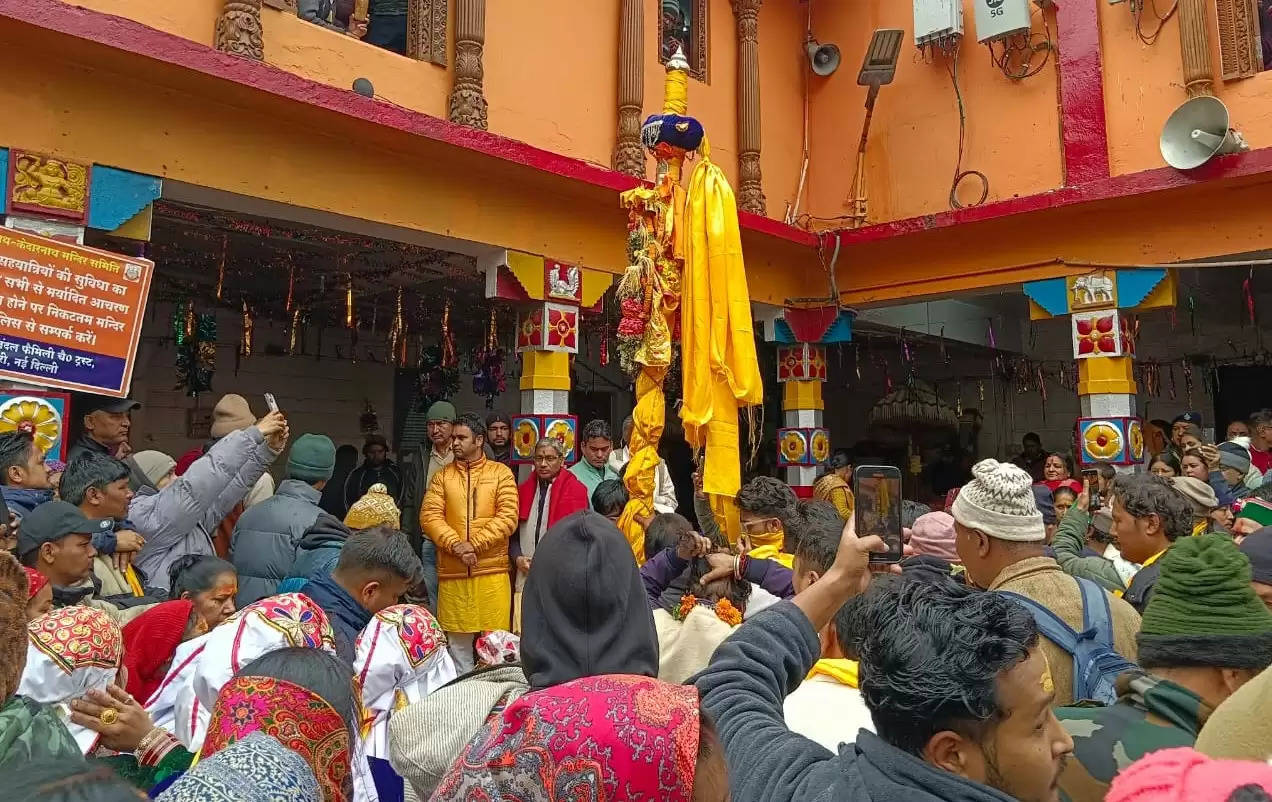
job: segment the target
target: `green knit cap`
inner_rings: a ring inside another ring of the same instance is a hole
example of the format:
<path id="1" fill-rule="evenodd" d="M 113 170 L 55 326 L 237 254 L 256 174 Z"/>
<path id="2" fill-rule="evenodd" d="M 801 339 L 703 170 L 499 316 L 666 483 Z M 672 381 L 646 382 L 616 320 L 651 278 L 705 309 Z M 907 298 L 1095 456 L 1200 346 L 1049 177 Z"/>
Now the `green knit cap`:
<path id="1" fill-rule="evenodd" d="M 1229 537 L 1220 533 L 1178 539 L 1161 558 L 1160 574 L 1144 611 L 1139 639 L 1139 661 L 1143 667 L 1209 666 L 1233 668 L 1263 668 L 1272 663 L 1272 614 L 1251 588 L 1251 564 Z"/>

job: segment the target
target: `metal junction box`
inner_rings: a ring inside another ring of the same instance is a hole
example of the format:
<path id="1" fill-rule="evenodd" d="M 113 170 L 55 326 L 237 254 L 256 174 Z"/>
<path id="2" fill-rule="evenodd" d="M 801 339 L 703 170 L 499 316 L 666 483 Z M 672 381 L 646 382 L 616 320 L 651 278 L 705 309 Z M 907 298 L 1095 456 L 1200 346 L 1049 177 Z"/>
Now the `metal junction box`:
<path id="1" fill-rule="evenodd" d="M 978 41 L 982 43 L 1002 39 L 1017 34 L 1026 33 L 1031 29 L 1030 6 L 1029 0 L 974 0 L 975 27 Z"/>

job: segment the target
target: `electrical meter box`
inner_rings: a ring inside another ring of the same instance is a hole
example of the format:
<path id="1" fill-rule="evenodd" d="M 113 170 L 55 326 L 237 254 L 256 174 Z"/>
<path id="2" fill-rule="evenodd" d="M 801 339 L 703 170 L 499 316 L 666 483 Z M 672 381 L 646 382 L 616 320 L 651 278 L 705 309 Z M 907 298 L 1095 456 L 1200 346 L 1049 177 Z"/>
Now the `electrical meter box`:
<path id="1" fill-rule="evenodd" d="M 1026 33 L 1031 29 L 1030 6 L 1029 0 L 974 0 L 974 10 L 977 39 L 982 43 L 1003 39 L 1016 34 Z"/>
<path id="2" fill-rule="evenodd" d="M 913 0 L 915 43 L 920 48 L 933 44 L 947 41 L 952 38 L 961 36 L 963 32 L 963 0 Z"/>

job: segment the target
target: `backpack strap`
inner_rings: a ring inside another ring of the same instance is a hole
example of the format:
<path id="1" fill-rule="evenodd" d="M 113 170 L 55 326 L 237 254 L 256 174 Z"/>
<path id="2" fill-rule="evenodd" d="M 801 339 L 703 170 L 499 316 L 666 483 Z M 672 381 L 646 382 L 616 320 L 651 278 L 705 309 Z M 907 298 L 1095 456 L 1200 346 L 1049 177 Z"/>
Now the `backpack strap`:
<path id="1" fill-rule="evenodd" d="M 1102 588 L 1092 581 L 1075 576 L 1081 592 L 1083 607 L 1083 619 L 1084 631 L 1094 631 L 1096 642 L 1110 651 L 1115 651 L 1113 640 L 1113 623 L 1108 597 Z"/>
<path id="2" fill-rule="evenodd" d="M 1041 634 L 1075 657 L 1075 664 L 1078 641 L 1078 634 L 1065 622 L 1051 610 L 1033 599 L 1015 592 L 1000 589 L 995 592 L 1009 596 L 1029 610 L 1033 616 Z"/>

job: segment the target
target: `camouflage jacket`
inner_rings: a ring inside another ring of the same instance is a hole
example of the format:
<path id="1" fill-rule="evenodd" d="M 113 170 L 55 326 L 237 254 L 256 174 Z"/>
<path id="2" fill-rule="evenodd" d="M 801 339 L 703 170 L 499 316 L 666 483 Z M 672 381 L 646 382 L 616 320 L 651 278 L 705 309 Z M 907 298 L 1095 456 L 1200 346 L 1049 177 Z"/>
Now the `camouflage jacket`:
<path id="1" fill-rule="evenodd" d="M 1056 708 L 1056 715 L 1074 742 L 1074 752 L 1062 774 L 1060 782 L 1061 798 L 1067 802 L 1101 802 L 1105 797 L 1113 777 L 1145 754 L 1159 749 L 1193 745 L 1202 726 L 1212 711 L 1196 694 L 1172 682 L 1139 672 L 1128 672 L 1117 679 L 1119 701 L 1112 706 L 1086 705 Z"/>

